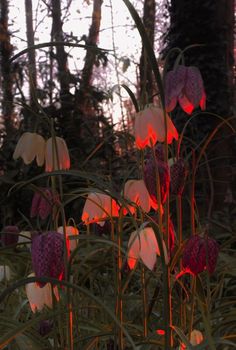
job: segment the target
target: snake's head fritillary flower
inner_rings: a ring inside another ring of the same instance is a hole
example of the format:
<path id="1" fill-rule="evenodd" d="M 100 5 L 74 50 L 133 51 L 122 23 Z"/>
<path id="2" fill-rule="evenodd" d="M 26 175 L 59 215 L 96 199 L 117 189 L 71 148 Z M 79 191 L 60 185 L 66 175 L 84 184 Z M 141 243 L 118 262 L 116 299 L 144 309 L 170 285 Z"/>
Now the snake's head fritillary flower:
<path id="1" fill-rule="evenodd" d="M 45 154 L 45 141 L 43 137 L 36 133 L 27 132 L 23 133 L 19 140 L 17 144 L 13 155 L 13 159 L 17 159 L 21 157 L 26 165 L 30 164 L 36 157 L 37 166 L 41 166 L 44 164 Z"/>
<path id="2" fill-rule="evenodd" d="M 1 241 L 2 245 L 6 247 L 9 246 L 17 244 L 19 237 L 19 231 L 20 233 L 18 226 L 5 226 L 2 231 L 1 234 Z"/>
<path id="3" fill-rule="evenodd" d="M 56 138 L 50 138 L 46 141 L 45 156 L 46 167 L 45 168 L 46 171 L 49 172 L 57 170 L 68 170 L 70 167 L 70 159 L 69 152 L 67 146 L 67 145 L 64 139 L 59 137 L 54 137 Z"/>
<path id="4" fill-rule="evenodd" d="M 103 226 L 105 222 L 104 220 L 105 220 L 110 217 L 118 217 L 119 213 L 119 207 L 115 200 L 110 197 L 109 195 L 103 193 L 93 192 L 95 193 L 90 193 L 87 198 L 84 206 L 82 216 L 82 220 L 86 225 L 91 223 L 95 223 L 95 222 L 101 226 Z"/>
<path id="5" fill-rule="evenodd" d="M 72 239 L 74 240 L 69 239 L 69 237 L 78 237 L 79 233 L 79 231 L 76 227 L 72 226 L 66 226 L 66 234 L 68 250 L 71 251 L 72 251 L 76 248 L 78 244 L 78 240 L 76 239 Z M 64 230 L 63 226 L 59 226 L 61 227 L 58 227 L 57 232 L 59 232 L 63 237 L 64 231 Z"/>
<path id="6" fill-rule="evenodd" d="M 53 209 L 53 205 L 59 203 L 59 197 L 58 193 L 53 193 L 53 191 L 49 188 L 41 188 L 40 191 L 35 192 L 32 201 L 30 216 L 33 218 L 38 215 L 42 220 L 44 220 L 51 214 Z"/>
<path id="7" fill-rule="evenodd" d="M 193 235 L 187 242 L 184 249 L 183 254 L 183 258 L 182 262 L 183 264 L 183 268 L 188 270 L 195 275 L 202 272 L 204 270 L 208 270 L 211 275 L 214 272 L 216 265 L 219 252 L 219 246 L 217 242 L 213 239 L 209 237 L 201 237 L 198 235 Z"/>
<path id="8" fill-rule="evenodd" d="M 144 180 L 149 193 L 152 199 L 156 204 L 157 202 L 157 171 L 159 175 L 160 188 L 161 200 L 162 205 L 166 200 L 168 192 L 169 194 L 170 178 L 170 174 L 169 167 L 167 163 L 161 160 L 155 159 L 152 157 L 150 157 L 146 159 L 144 166 Z"/>
<path id="9" fill-rule="evenodd" d="M 206 106 L 206 94 L 204 88 L 203 80 L 200 72 L 198 68 L 193 66 L 188 67 L 183 65 L 178 65 L 175 69 L 170 71 L 166 74 L 165 83 L 165 106 L 167 112 L 171 112 L 176 106 L 178 101 L 181 107 L 187 114 L 191 114 L 196 107 L 200 106 L 201 110 L 205 110 Z"/>
<path id="10" fill-rule="evenodd" d="M 64 241 L 62 236 L 59 232 L 53 231 L 43 233 L 39 234 L 33 234 L 32 241 L 31 252 L 33 269 L 35 273 L 36 277 L 50 277 L 59 279 L 62 279 L 64 272 Z M 42 286 L 45 284 L 41 283 L 38 285 Z"/>
<path id="11" fill-rule="evenodd" d="M 11 277 L 11 271 L 9 266 L 5 265 L 0 265 L 0 281 L 1 283 L 4 279 L 5 280 L 9 281 Z"/>
<path id="12" fill-rule="evenodd" d="M 203 342 L 204 338 L 202 332 L 198 330 L 195 329 L 191 332 L 190 337 L 190 341 L 191 345 L 195 346 L 198 345 Z M 182 342 L 179 348 L 179 350 L 185 350 L 186 348 L 185 344 L 183 343 Z"/>
<path id="13" fill-rule="evenodd" d="M 33 282 L 31 283 L 26 284 L 26 291 L 27 297 L 29 301 L 31 309 L 34 313 L 37 311 L 41 311 L 44 307 L 45 306 L 52 308 L 52 288 L 50 283 L 45 284 L 42 288 L 35 282 Z M 58 291 L 57 286 L 53 286 L 53 291 L 57 301 L 59 300 L 59 295 Z M 35 277 L 35 273 L 31 273 L 28 277 Z"/>
<path id="14" fill-rule="evenodd" d="M 187 171 L 185 163 L 183 159 L 181 158 L 179 158 L 176 162 L 171 165 L 170 170 L 170 188 L 171 194 L 176 195 L 182 195 L 183 190 L 184 188 Z"/>
<path id="15" fill-rule="evenodd" d="M 151 270 L 153 270 L 156 263 L 157 255 L 160 255 L 160 251 L 154 231 L 151 227 L 146 227 L 133 232 L 132 231 L 128 244 L 128 265 L 130 269 L 134 268 L 138 260 L 141 259 L 144 265 Z"/>
<path id="16" fill-rule="evenodd" d="M 153 201 L 151 197 L 143 180 L 129 180 L 125 183 L 124 190 L 124 198 L 126 198 L 133 202 L 137 205 L 141 207 L 143 211 L 148 213 L 151 209 L 151 208 L 156 209 L 157 209 L 157 203 Z M 134 213 L 136 209 L 133 205 L 128 205 L 129 209 L 132 214 Z M 127 211 L 125 208 L 124 212 L 126 215 Z"/>
<path id="17" fill-rule="evenodd" d="M 165 122 L 164 118 L 165 118 L 164 114 L 161 108 L 153 105 L 149 105 L 143 110 L 137 113 L 135 117 L 135 125 L 134 125 L 136 145 L 138 149 L 142 149 L 147 146 L 152 147 L 158 142 L 165 142 Z M 178 133 L 168 114 L 166 114 L 167 128 L 167 142 L 168 144 L 172 143 L 173 139 L 178 139 Z"/>

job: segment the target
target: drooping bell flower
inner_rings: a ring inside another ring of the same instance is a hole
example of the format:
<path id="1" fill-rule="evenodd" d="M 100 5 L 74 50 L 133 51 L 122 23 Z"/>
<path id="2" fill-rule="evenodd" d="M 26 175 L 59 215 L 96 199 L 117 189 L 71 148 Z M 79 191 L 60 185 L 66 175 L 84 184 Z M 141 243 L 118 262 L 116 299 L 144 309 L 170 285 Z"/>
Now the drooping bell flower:
<path id="1" fill-rule="evenodd" d="M 1 234 L 1 241 L 2 245 L 6 247 L 9 246 L 17 244 L 19 237 L 19 231 L 20 233 L 18 226 L 5 226 L 2 231 Z"/>
<path id="2" fill-rule="evenodd" d="M 68 149 L 66 143 L 64 139 L 59 137 L 55 137 L 53 140 L 53 138 L 49 138 L 46 142 L 45 155 L 45 160 L 46 164 L 45 171 L 49 172 L 57 170 L 68 170 L 70 167 L 70 158 Z"/>
<path id="3" fill-rule="evenodd" d="M 198 345 L 203 342 L 204 338 L 203 337 L 203 333 L 202 335 L 201 331 L 197 330 L 194 329 L 191 333 L 190 337 L 190 341 L 191 345 L 195 346 Z M 180 343 L 182 344 L 180 345 L 179 350 L 185 350 L 186 348 L 186 347 L 184 343 Z"/>
<path id="4" fill-rule="evenodd" d="M 59 203 L 59 197 L 58 193 L 53 193 L 53 191 L 49 188 L 41 188 L 40 191 L 35 192 L 32 201 L 30 216 L 32 218 L 33 218 L 38 215 L 42 220 L 44 220 L 51 214 L 53 209 L 53 205 Z"/>
<path id="5" fill-rule="evenodd" d="M 179 158 L 176 162 L 171 165 L 170 170 L 170 190 L 171 194 L 176 195 L 182 195 L 183 190 L 184 188 L 187 172 L 184 160 L 181 158 Z"/>
<path id="6" fill-rule="evenodd" d="M 206 98 L 202 77 L 200 72 L 198 68 L 193 66 L 188 67 L 183 65 L 178 65 L 175 69 L 170 71 L 166 74 L 165 83 L 165 106 L 167 112 L 171 112 L 176 106 L 178 101 L 181 107 L 187 114 L 191 114 L 196 107 L 200 106 L 201 110 L 205 110 Z"/>
<path id="7" fill-rule="evenodd" d="M 11 271 L 9 266 L 5 265 L 0 265 L 0 282 L 4 281 L 5 280 L 9 281 L 11 277 Z"/>
<path id="8" fill-rule="evenodd" d="M 101 226 L 103 226 L 105 222 L 103 221 L 110 217 L 118 217 L 119 213 L 119 207 L 115 200 L 113 199 L 108 195 L 107 194 L 94 192 L 95 193 L 90 193 L 87 198 L 84 206 L 82 216 L 82 220 L 86 225 L 95 222 Z"/>
<path id="9" fill-rule="evenodd" d="M 36 157 L 37 166 L 41 166 L 44 164 L 45 152 L 45 141 L 43 137 L 36 133 L 26 132 L 24 133 L 23 133 L 19 140 L 17 144 L 13 155 L 13 159 L 17 160 L 20 156 L 21 157 L 26 165 L 30 164 Z"/>
<path id="10" fill-rule="evenodd" d="M 217 242 L 213 239 L 208 237 L 202 237 L 198 235 L 195 235 L 190 238 L 185 246 L 183 253 L 183 258 L 182 263 L 184 269 L 188 270 L 195 275 L 202 272 L 204 270 L 208 270 L 211 275 L 214 271 L 216 266 L 219 250 L 219 246 Z"/>
<path id="11" fill-rule="evenodd" d="M 169 190 L 170 182 L 170 174 L 169 167 L 167 163 L 157 158 L 158 157 L 149 156 L 146 160 L 144 166 L 144 181 L 151 197 L 154 202 L 157 203 L 157 170 L 159 175 L 161 200 L 161 204 L 165 203 Z"/>
<path id="12" fill-rule="evenodd" d="M 71 252 L 76 248 L 78 244 L 78 240 L 76 239 L 72 239 L 74 240 L 69 239 L 70 236 L 75 237 L 79 235 L 79 231 L 76 227 L 72 226 L 66 226 L 66 232 L 67 246 L 69 251 Z M 63 237 L 64 231 L 64 230 L 63 226 L 59 226 L 61 227 L 58 227 L 57 232 L 59 232 Z"/>
<path id="13" fill-rule="evenodd" d="M 143 110 L 136 114 L 135 119 L 135 123 L 134 127 L 135 135 L 136 145 L 138 149 L 142 149 L 147 146 L 152 147 L 158 142 L 165 142 L 165 125 L 164 114 L 161 108 L 153 105 L 149 105 Z M 168 144 L 172 143 L 173 139 L 178 139 L 178 133 L 168 114 L 166 114 L 167 126 L 167 142 Z"/>
<path id="14" fill-rule="evenodd" d="M 152 271 L 156 263 L 157 255 L 160 255 L 160 251 L 154 231 L 151 227 L 146 227 L 133 232 L 132 231 L 128 244 L 128 265 L 130 269 L 134 268 L 138 260 L 141 259 L 144 265 Z"/>
<path id="15" fill-rule="evenodd" d="M 151 197 L 143 180 L 139 180 L 129 180 L 125 183 L 124 190 L 124 198 L 126 198 L 133 202 L 137 205 L 141 207 L 144 212 L 148 212 L 152 209 L 150 208 L 157 209 L 157 202 L 154 202 Z M 129 210 L 132 214 L 135 212 L 136 208 L 132 205 L 128 205 Z M 125 208 L 124 210 L 124 214 L 127 214 L 127 210 Z"/>
<path id="16" fill-rule="evenodd" d="M 32 240 L 31 252 L 33 269 L 35 273 L 36 277 L 50 277 L 55 278 L 60 280 L 63 278 L 64 270 L 64 241 L 62 236 L 59 232 L 53 231 L 33 235 Z M 46 285 L 43 283 L 39 283 L 40 286 Z"/>
<path id="17" fill-rule="evenodd" d="M 46 283 L 43 287 L 41 287 L 35 282 L 31 282 L 33 283 L 28 283 L 25 288 L 26 290 L 27 297 L 29 301 L 32 312 L 35 313 L 36 311 L 40 311 L 46 306 L 50 308 L 52 308 L 53 303 L 52 302 L 52 288 L 50 283 Z M 59 300 L 59 295 L 57 286 L 53 286 L 53 291 L 57 301 Z M 28 277 L 35 277 L 35 273 L 31 273 Z"/>

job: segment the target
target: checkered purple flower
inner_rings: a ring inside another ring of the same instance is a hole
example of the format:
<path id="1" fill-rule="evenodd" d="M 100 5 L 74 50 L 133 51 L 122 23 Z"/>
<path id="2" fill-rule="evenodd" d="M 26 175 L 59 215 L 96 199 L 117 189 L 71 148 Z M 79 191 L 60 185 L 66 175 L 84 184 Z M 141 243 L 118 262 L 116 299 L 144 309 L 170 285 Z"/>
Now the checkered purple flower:
<path id="1" fill-rule="evenodd" d="M 56 278 L 60 280 L 63 278 L 64 272 L 64 243 L 63 238 L 61 234 L 55 231 L 50 231 L 48 232 L 35 234 L 32 238 L 32 245 L 31 249 L 33 270 L 34 270 L 36 277 L 49 277 Z M 45 285 L 45 283 L 38 283 L 41 287 Z"/>
<path id="2" fill-rule="evenodd" d="M 35 192 L 33 198 L 31 208 L 30 217 L 33 218 L 38 215 L 42 220 L 44 220 L 51 214 L 53 209 L 53 205 L 54 205 L 59 202 L 59 197 L 57 193 L 53 193 L 53 191 L 49 188 L 41 188 L 40 191 Z"/>
<path id="3" fill-rule="evenodd" d="M 217 242 L 213 239 L 208 237 L 201 237 L 198 235 L 193 235 L 188 241 L 184 249 L 182 262 L 184 267 L 182 268 L 187 269 L 191 272 L 196 275 L 204 270 L 208 270 L 211 275 L 214 271 L 216 266 L 219 250 L 219 246 Z"/>

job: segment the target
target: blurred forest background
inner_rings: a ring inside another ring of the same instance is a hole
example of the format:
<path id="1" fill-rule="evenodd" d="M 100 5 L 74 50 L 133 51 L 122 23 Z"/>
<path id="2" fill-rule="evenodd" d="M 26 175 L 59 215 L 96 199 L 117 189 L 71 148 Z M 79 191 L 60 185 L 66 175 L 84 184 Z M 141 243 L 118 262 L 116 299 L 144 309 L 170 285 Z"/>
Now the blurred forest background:
<path id="1" fill-rule="evenodd" d="M 12 0 L 0 0 L 0 109 L 1 113 L 0 126 L 0 176 L 1 227 L 13 224 L 25 225 L 25 217 L 31 202 L 31 195 L 23 190 L 17 192 L 18 198 L 7 197 L 9 189 L 17 182 L 26 180 L 33 176 L 41 173 L 42 169 L 32 165 L 24 166 L 21 160 L 15 162 L 12 157 L 17 140 L 24 131 L 33 131 L 37 127 L 39 133 L 48 137 L 50 132 L 43 121 L 43 114 L 53 119 L 57 134 L 65 139 L 69 148 L 72 162 L 72 169 L 77 169 L 100 173 L 111 178 L 117 187 L 126 172 L 132 173 L 132 162 L 135 162 L 133 143 L 133 125 L 135 110 L 129 97 L 121 86 L 128 86 L 140 101 L 151 103 L 158 94 L 151 71 L 136 28 L 122 1 L 103 0 L 24 0 L 21 7 Z M 191 46 L 185 53 L 185 64 L 199 67 L 203 76 L 207 97 L 207 110 L 203 115 L 193 119 L 186 133 L 186 148 L 194 148 L 190 140 L 194 137 L 194 142 L 198 145 L 207 137 L 219 121 L 214 115 L 215 113 L 226 119 L 235 114 L 235 68 L 234 64 L 235 42 L 235 7 L 234 0 L 191 0 L 134 0 L 133 3 L 142 18 L 161 68 L 168 52 L 175 47 L 182 49 Z M 222 211 L 225 206 L 231 210 L 235 206 L 236 174 L 236 137 L 225 127 L 215 138 L 206 155 L 211 172 L 211 184 L 214 188 L 213 211 Z M 209 206 L 209 185 L 206 179 L 206 166 L 201 166 L 199 172 L 196 195 L 196 199 L 204 211 Z M 178 108 L 171 114 L 175 124 L 181 132 L 187 115 Z M 172 54 L 168 69 L 172 68 L 176 55 Z M 78 213 L 79 208 L 71 208 L 72 213 Z M 24 35 L 22 38 L 22 28 L 26 28 Z M 74 186 L 72 181 L 68 186 Z"/>

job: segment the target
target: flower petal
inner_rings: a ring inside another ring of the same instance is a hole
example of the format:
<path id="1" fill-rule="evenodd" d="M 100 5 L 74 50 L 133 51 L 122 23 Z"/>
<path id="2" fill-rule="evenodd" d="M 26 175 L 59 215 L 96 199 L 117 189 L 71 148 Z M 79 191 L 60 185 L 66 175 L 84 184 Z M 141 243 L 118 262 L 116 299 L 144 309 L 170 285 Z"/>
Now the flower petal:
<path id="1" fill-rule="evenodd" d="M 179 103 L 181 107 L 185 112 L 186 113 L 190 115 L 191 115 L 194 109 L 194 105 L 190 102 L 184 94 L 181 94 L 178 99 Z"/>
<path id="2" fill-rule="evenodd" d="M 135 266 L 139 258 L 139 254 L 141 246 L 141 244 L 139 236 L 137 231 L 133 231 L 135 232 L 132 232 L 128 243 L 128 257 L 127 259 L 128 265 L 131 270 L 134 269 Z"/>
<path id="3" fill-rule="evenodd" d="M 195 108 L 199 106 L 203 93 L 204 90 L 202 77 L 200 71 L 197 67 L 191 66 L 187 68 L 187 78 L 185 88 L 185 93 L 186 97 L 194 107 Z"/>

